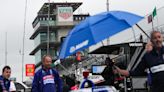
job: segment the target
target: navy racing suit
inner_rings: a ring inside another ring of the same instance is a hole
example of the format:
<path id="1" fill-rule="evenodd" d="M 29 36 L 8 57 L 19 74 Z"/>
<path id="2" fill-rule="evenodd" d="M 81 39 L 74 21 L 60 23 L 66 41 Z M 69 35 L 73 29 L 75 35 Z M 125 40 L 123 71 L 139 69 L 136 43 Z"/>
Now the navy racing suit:
<path id="1" fill-rule="evenodd" d="M 53 69 L 47 69 L 47 70 L 42 68 L 42 69 L 39 70 L 35 73 L 34 78 L 32 85 L 32 92 L 62 92 L 62 82 L 57 71 Z"/>
<path id="2" fill-rule="evenodd" d="M 7 91 L 9 91 L 10 85 L 10 80 L 6 79 L 2 76 L 0 76 L 0 92 Z"/>
<path id="3" fill-rule="evenodd" d="M 143 75 L 144 73 L 144 71 L 147 67 L 150 71 L 150 73 L 152 88 L 152 92 L 164 92 L 164 47 L 162 47 L 159 51 L 159 52 L 153 48 L 154 49 L 150 52 L 148 52 L 143 56 L 141 61 L 137 67 L 132 71 L 130 71 L 130 75 L 132 76 Z"/>

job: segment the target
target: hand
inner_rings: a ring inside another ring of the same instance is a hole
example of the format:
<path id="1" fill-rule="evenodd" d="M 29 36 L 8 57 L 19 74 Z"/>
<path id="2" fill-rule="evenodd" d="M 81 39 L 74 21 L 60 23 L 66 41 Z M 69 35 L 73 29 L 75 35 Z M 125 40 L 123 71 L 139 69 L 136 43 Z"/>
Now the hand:
<path id="1" fill-rule="evenodd" d="M 122 69 L 118 68 L 120 67 L 114 66 L 118 73 L 125 76 L 129 76 L 129 71 Z"/>
<path id="2" fill-rule="evenodd" d="M 119 73 L 120 69 L 120 68 L 114 65 L 113 68 L 114 66 L 114 73 Z"/>
<path id="3" fill-rule="evenodd" d="M 145 47 L 146 51 L 147 52 L 148 52 L 152 51 L 153 47 L 152 43 L 149 41 L 146 45 Z"/>

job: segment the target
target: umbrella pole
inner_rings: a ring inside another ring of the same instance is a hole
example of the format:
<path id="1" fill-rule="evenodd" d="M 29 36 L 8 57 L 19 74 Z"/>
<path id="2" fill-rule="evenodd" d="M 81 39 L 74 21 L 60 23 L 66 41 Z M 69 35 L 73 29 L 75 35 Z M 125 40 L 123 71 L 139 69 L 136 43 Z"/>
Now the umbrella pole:
<path id="1" fill-rule="evenodd" d="M 137 23 L 136 26 L 147 36 L 150 40 L 150 36 L 140 27 Z"/>
<path id="2" fill-rule="evenodd" d="M 101 41 L 103 47 L 104 46 L 106 45 L 102 42 L 104 41 Z"/>
<path id="3" fill-rule="evenodd" d="M 133 34 L 135 42 L 137 42 L 137 41 L 134 28 L 132 27 Z"/>

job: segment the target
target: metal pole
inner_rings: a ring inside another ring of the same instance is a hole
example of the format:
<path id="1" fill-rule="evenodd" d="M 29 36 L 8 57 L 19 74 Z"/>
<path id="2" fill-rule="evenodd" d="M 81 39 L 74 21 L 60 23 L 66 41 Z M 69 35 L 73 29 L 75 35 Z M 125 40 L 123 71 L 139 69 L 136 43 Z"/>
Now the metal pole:
<path id="1" fill-rule="evenodd" d="M 109 12 L 109 0 L 107 0 L 106 4 L 107 6 L 106 5 L 107 9 L 107 12 Z M 110 38 L 107 38 L 107 44 L 108 46 L 110 42 Z"/>
<path id="2" fill-rule="evenodd" d="M 135 42 L 137 42 L 137 41 L 134 28 L 132 27 L 133 34 Z"/>
<path id="3" fill-rule="evenodd" d="M 107 6 L 107 13 L 109 10 L 109 0 L 107 0 L 107 4 L 106 2 Z"/>
<path id="4" fill-rule="evenodd" d="M 158 16 L 156 16 L 157 20 L 157 29 L 159 32 L 159 25 L 158 14 L 155 14 Z M 159 10 L 158 8 L 157 10 Z M 157 11 L 155 12 L 157 13 Z"/>
<path id="5" fill-rule="evenodd" d="M 7 31 L 5 34 L 5 65 L 7 65 Z"/>
<path id="6" fill-rule="evenodd" d="M 150 36 L 140 27 L 137 23 L 136 26 L 147 36 L 150 40 Z"/>
<path id="7" fill-rule="evenodd" d="M 152 29 L 154 32 L 154 27 L 153 18 L 152 21 Z"/>
<path id="8" fill-rule="evenodd" d="M 24 73 L 24 52 L 25 40 L 25 36 L 26 22 L 26 18 L 27 4 L 27 0 L 25 0 L 25 8 L 24 17 L 24 21 L 23 34 L 23 41 L 22 54 L 22 83 L 23 81 L 24 75 L 23 77 Z"/>
<path id="9" fill-rule="evenodd" d="M 49 3 L 48 8 L 48 21 L 47 25 L 48 23 L 47 28 L 47 54 L 49 54 L 49 50 L 50 46 L 49 45 L 50 39 L 50 35 L 48 34 L 50 34 L 49 30 L 49 26 L 50 14 L 50 0 L 48 0 L 48 5 Z"/>

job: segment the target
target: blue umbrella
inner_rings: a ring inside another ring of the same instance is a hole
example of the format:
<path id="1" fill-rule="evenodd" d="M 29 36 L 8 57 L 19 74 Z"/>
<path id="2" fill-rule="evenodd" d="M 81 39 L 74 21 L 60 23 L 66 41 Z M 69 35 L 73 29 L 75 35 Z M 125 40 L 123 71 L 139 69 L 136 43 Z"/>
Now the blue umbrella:
<path id="1" fill-rule="evenodd" d="M 88 48 L 88 47 L 97 43 L 120 32 L 126 29 L 131 27 L 142 19 L 143 19 L 143 17 L 130 13 L 122 11 L 112 11 L 110 12 L 106 12 L 102 13 L 92 16 L 89 17 L 85 20 L 80 23 L 71 30 L 67 36 L 62 46 L 60 53 L 59 58 L 62 59 L 77 52 L 78 51 Z"/>

